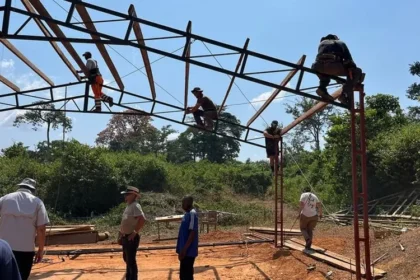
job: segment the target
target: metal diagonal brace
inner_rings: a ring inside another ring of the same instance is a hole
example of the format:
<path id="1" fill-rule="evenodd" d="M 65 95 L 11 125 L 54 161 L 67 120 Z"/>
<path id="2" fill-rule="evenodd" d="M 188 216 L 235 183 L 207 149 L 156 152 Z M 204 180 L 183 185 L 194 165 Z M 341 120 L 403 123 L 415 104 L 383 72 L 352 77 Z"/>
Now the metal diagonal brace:
<path id="1" fill-rule="evenodd" d="M 282 90 L 277 88 L 261 107 L 252 118 L 248 121 L 247 126 L 250 126 L 258 117 L 268 106 L 277 96 L 281 91 Z M 289 72 L 289 73 L 280 84 L 281 87 L 286 87 L 286 86 L 298 71 L 298 68 L 297 68 L 293 70 Z M 305 60 L 306 56 L 304 54 L 297 63 L 298 66 L 302 66 Z"/>
<path id="2" fill-rule="evenodd" d="M 226 102 L 231 89 L 234 83 L 235 79 L 236 76 L 232 76 L 231 79 L 230 83 L 224 98 L 219 109 L 219 111 L 218 113 L 220 114 Z M 243 59 L 245 54 L 242 52 L 238 61 L 235 71 L 235 73 L 238 73 L 240 67 L 243 61 Z M 248 48 L 248 45 L 250 40 L 248 37 L 243 48 L 244 51 Z"/>
<path id="3" fill-rule="evenodd" d="M 13 53 L 23 62 L 29 67 L 36 73 L 44 80 L 49 84 L 54 87 L 54 83 L 40 70 L 28 59 L 12 44 L 6 39 L 4 39 L 0 38 L 0 40 L 3 44 L 5 46 Z"/>
<path id="4" fill-rule="evenodd" d="M 95 43 L 99 51 L 108 67 L 120 89 L 122 90 L 124 89 L 124 85 L 118 72 L 107 50 L 104 45 L 104 44 L 99 43 Z M 93 31 L 93 32 L 97 32 L 95 25 L 92 22 L 92 20 L 86 8 L 82 5 L 76 5 L 76 9 L 85 25 L 87 29 Z M 91 35 L 92 39 L 100 39 L 100 37 L 96 35 L 92 34 Z"/>
<path id="5" fill-rule="evenodd" d="M 76 71 L 76 70 L 72 65 L 65 55 L 61 50 L 56 42 L 52 41 L 50 41 L 50 43 L 59 56 L 73 74 L 76 78 L 76 79 L 80 81 L 80 77 Z M 35 23 L 39 26 L 40 29 L 46 37 L 52 37 L 52 35 L 42 22 L 42 21 L 37 18 L 34 18 Z M 21 0 L 23 4 L 27 10 L 28 11 L 32 13 L 36 13 L 34 9 L 31 5 L 28 0 Z"/>
<path id="6" fill-rule="evenodd" d="M 185 85 L 184 106 L 184 114 L 182 122 L 184 123 L 185 122 L 186 114 L 186 110 L 188 106 L 189 82 L 189 75 L 190 65 L 189 61 L 191 52 L 191 48 L 190 37 L 186 37 L 186 43 L 184 47 L 184 51 L 183 56 L 185 59 Z M 192 23 L 193 22 L 189 21 L 187 27 L 187 32 L 191 34 L 192 27 Z"/>
<path id="7" fill-rule="evenodd" d="M 297 118 L 290 124 L 282 129 L 281 135 L 284 135 L 292 129 L 303 121 L 310 118 L 313 115 L 323 110 L 330 103 L 324 102 L 318 102 L 318 103 L 313 106 L 313 107 Z M 340 88 L 331 95 L 335 101 L 341 94 L 342 90 L 342 88 Z"/>
<path id="8" fill-rule="evenodd" d="M 88 72 L 86 67 L 84 63 L 73 47 L 70 42 L 60 40 L 63 45 L 72 57 L 76 62 L 81 70 L 82 70 L 87 77 L 88 73 Z M 51 15 L 48 12 L 41 2 L 38 0 L 29 0 L 32 5 L 37 11 L 41 16 L 52 19 Z M 58 38 L 66 38 L 65 34 L 62 31 L 58 25 L 52 21 L 46 20 L 47 23 L 50 28 L 55 34 Z"/>
<path id="9" fill-rule="evenodd" d="M 143 60 L 149 82 L 150 87 L 152 96 L 154 100 L 156 97 L 156 93 L 153 76 L 151 67 L 147 52 L 147 50 L 143 48 L 140 49 L 140 50 Z M 135 21 L 134 23 L 133 21 L 133 30 L 137 39 L 138 44 L 141 45 L 145 46 L 145 43 L 143 35 L 140 26 L 139 22 Z M 131 4 L 129 8 L 128 12 L 130 16 L 136 18 L 137 16 L 134 5 Z"/>

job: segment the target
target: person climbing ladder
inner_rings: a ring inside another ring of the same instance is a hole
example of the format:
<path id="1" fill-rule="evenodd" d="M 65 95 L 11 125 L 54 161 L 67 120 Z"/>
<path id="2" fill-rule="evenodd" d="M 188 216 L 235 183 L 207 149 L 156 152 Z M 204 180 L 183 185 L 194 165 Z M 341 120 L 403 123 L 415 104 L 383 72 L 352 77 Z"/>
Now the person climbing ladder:
<path id="1" fill-rule="evenodd" d="M 279 154 L 278 149 L 278 145 L 281 135 L 281 130 L 278 126 L 278 122 L 277 120 L 273 120 L 271 124 L 264 132 L 265 141 L 266 145 L 266 150 L 267 156 L 270 160 L 270 165 L 273 177 L 274 176 L 275 160 L 277 154 L 277 162 L 279 162 L 278 157 Z"/>
<path id="2" fill-rule="evenodd" d="M 101 112 L 101 101 L 108 102 L 111 107 L 113 106 L 113 98 L 108 96 L 102 92 L 103 80 L 102 76 L 99 70 L 97 61 L 92 58 L 92 54 L 89 52 L 85 52 L 83 55 L 87 61 L 86 66 L 89 72 L 89 76 L 85 77 L 82 77 L 82 79 L 88 79 L 88 81 L 91 85 L 92 90 L 94 94 L 95 102 L 95 112 Z M 81 69 L 78 73 L 84 73 Z"/>

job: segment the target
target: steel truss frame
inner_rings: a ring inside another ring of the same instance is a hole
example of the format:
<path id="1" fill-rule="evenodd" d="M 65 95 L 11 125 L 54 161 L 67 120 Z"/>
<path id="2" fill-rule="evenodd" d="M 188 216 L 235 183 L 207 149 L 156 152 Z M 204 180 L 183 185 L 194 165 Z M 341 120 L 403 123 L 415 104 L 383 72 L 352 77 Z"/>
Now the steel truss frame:
<path id="1" fill-rule="evenodd" d="M 39 105 L 65 103 L 59 108 L 49 109 L 69 112 L 96 113 L 89 109 L 89 100 L 93 98 L 89 94 L 89 84 L 81 80 L 75 69 L 56 43 L 61 43 L 82 71 L 87 75 L 87 70 L 82 60 L 73 47 L 71 43 L 84 43 L 95 44 L 119 87 L 103 86 L 116 92 L 120 95 L 114 107 L 131 110 L 127 113 L 113 110 L 103 111 L 102 114 L 124 114 L 147 115 L 188 126 L 193 126 L 186 121 L 190 65 L 194 65 L 229 75 L 231 80 L 220 107 L 222 111 L 236 78 L 270 87 L 275 89 L 269 98 L 245 125 L 233 124 L 245 132 L 245 137 L 224 134 L 217 129 L 219 122 L 229 122 L 219 118 L 212 133 L 224 137 L 229 137 L 248 144 L 264 148 L 265 146 L 252 142 L 248 137 L 250 131 L 263 134 L 262 130 L 250 127 L 253 123 L 278 95 L 282 91 L 319 101 L 314 107 L 282 129 L 282 136 L 302 122 L 323 109 L 329 104 L 350 110 L 352 127 L 351 131 L 352 149 L 353 200 L 356 210 L 359 200 L 363 200 L 363 221 L 364 237 L 360 239 L 359 232 L 358 214 L 354 216 L 356 259 L 356 279 L 361 279 L 360 267 L 361 263 L 360 248 L 361 241 L 365 244 L 366 279 L 372 279 L 370 268 L 370 251 L 367 206 L 366 155 L 364 112 L 364 96 L 363 85 L 360 89 L 359 108 L 352 103 L 350 108 L 336 101 L 328 102 L 305 91 L 316 87 L 302 89 L 301 85 L 305 74 L 317 75 L 315 71 L 303 65 L 307 56 L 303 56 L 296 64 L 248 50 L 250 39 L 246 40 L 243 47 L 234 46 L 192 33 L 192 22 L 188 23 L 185 31 L 148 21 L 138 17 L 134 6 L 130 5 L 127 14 L 118 12 L 78 0 L 61 0 L 71 4 L 65 21 L 56 19 L 51 16 L 40 0 L 21 0 L 26 10 L 20 9 L 12 6 L 12 0 L 5 0 L 4 6 L 0 6 L 0 12 L 4 12 L 0 36 L 0 41 L 51 86 L 32 90 L 22 91 L 11 81 L 0 75 L 0 81 L 15 92 L 0 95 L 0 104 L 7 107 L 0 108 L 0 112 L 17 109 L 34 110 L 42 110 Z M 151 64 L 148 57 L 148 52 L 158 54 L 185 63 L 185 93 L 183 108 L 157 100 Z M 10 39 L 17 40 L 48 41 L 78 81 L 60 85 L 55 85 L 34 65 L 9 42 Z M 139 49 L 144 63 L 152 97 L 146 97 L 124 90 L 124 84 L 104 45 L 120 45 Z M 283 137 L 280 141 L 280 174 L 277 165 L 278 157 L 276 157 L 275 174 L 275 245 L 283 247 L 284 243 L 283 222 L 283 204 L 284 200 L 283 171 L 284 156 Z M 179 39 L 185 38 L 185 44 L 182 54 L 171 53 L 160 49 L 147 46 L 147 41 Z M 236 67 L 232 70 L 199 61 L 196 58 L 214 56 L 239 55 Z M 113 21 L 127 22 L 127 28 L 123 34 L 116 36 L 98 32 L 95 27 L 95 23 Z M 224 49 L 224 53 L 191 56 L 191 44 L 194 39 Z M 249 57 L 259 59 L 276 64 L 279 69 L 256 72 L 245 72 Z M 84 85 L 84 90 L 80 95 L 56 99 L 54 89 L 74 87 Z M 144 38 L 141 28 L 142 25 L 152 27 L 172 34 L 171 36 L 152 38 Z M 137 98 L 139 103 L 152 102 L 152 109 L 147 112 L 136 108 L 130 104 L 121 102 L 125 95 Z M 288 72 L 286 78 L 278 84 L 256 77 L 254 75 L 277 72 Z M 21 35 L 22 31 L 31 20 L 35 21 L 45 36 Z M 10 26 L 10 18 L 14 15 L 27 16 L 26 21 L 12 33 Z M 95 21 L 89 16 L 89 10 L 104 13 L 115 19 Z M 61 29 L 63 27 L 88 35 L 92 38 L 67 37 Z M 182 120 L 176 120 L 161 115 L 169 112 L 183 112 Z M 26 103 L 21 100 L 21 96 L 31 96 L 41 100 L 35 103 Z M 41 98 L 30 94 L 50 90 L 50 98 Z M 173 110 L 159 113 L 154 111 L 156 105 L 165 106 Z M 296 88 L 288 86 L 288 82 L 299 72 Z M 71 21 L 76 10 L 84 21 L 75 23 Z M 15 104 L 1 102 L 3 97 L 14 97 Z M 346 81 L 339 77 L 331 76 L 339 85 Z M 72 101 L 77 109 L 68 109 L 65 105 Z M 340 89 L 331 95 L 336 99 L 342 94 Z M 76 101 L 82 98 L 83 108 L 79 107 Z M 133 31 L 136 40 L 128 39 Z M 361 168 L 357 168 L 358 156 L 360 157 Z M 280 175 L 280 189 L 278 185 L 278 175 Z M 360 183 L 358 177 L 362 178 Z"/>

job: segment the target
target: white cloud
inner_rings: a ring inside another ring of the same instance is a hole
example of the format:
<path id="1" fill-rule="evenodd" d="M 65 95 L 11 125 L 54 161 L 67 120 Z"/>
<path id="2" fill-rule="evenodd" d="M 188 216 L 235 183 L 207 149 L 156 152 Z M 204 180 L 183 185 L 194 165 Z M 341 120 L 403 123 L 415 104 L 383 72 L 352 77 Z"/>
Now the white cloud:
<path id="1" fill-rule="evenodd" d="M 171 141 L 177 139 L 180 134 L 181 133 L 173 133 L 169 135 L 167 139 L 169 140 L 167 141 Z"/>
<path id="2" fill-rule="evenodd" d="M 272 90 L 268 92 L 264 92 L 260 94 L 251 100 L 253 106 L 257 108 L 262 106 L 266 101 L 273 93 L 276 89 L 274 87 Z M 280 91 L 280 92 L 272 102 L 272 103 L 276 103 L 281 102 L 286 93 L 284 92 L 286 91 Z M 285 85 L 287 86 L 285 87 L 290 87 L 290 83 L 289 83 Z"/>
<path id="3" fill-rule="evenodd" d="M 14 60 L 10 59 L 4 59 L 0 61 L 0 68 L 3 69 L 13 69 L 15 64 Z"/>
<path id="4" fill-rule="evenodd" d="M 23 91 L 27 90 L 31 90 L 46 87 L 49 85 L 46 82 L 34 74 L 30 73 L 28 74 L 24 74 L 19 76 L 15 81 L 15 82 Z"/>

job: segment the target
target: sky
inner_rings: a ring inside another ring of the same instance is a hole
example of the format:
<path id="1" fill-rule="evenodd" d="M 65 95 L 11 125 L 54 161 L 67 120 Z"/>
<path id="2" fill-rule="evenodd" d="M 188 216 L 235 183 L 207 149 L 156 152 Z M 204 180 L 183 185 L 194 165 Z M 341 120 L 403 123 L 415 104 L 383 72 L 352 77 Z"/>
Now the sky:
<path id="1" fill-rule="evenodd" d="M 305 66 L 310 67 L 315 58 L 320 37 L 330 33 L 338 35 L 348 46 L 356 63 L 366 73 L 365 90 L 367 95 L 382 93 L 396 95 L 404 108 L 413 104 L 406 96 L 406 88 L 417 80 L 408 73 L 409 64 L 419 59 L 420 39 L 416 23 L 420 2 L 412 0 L 402 1 L 347 1 L 321 0 L 281 1 L 275 0 L 253 1 L 247 0 L 233 1 L 167 1 L 93 0 L 87 1 L 125 14 L 130 4 L 134 3 L 138 17 L 185 31 L 188 21 L 192 21 L 192 32 L 198 35 L 240 47 L 244 45 L 246 38 L 250 39 L 248 49 L 291 62 L 297 62 L 303 54 L 307 56 Z M 152 64 L 157 100 L 180 106 L 184 103 L 185 63 L 168 58 L 164 58 Z M 10 40 L 15 46 L 56 84 L 74 83 L 75 78 L 57 55 L 48 42 Z M 150 87 L 144 74 L 136 70 L 144 66 L 139 49 L 123 46 L 106 47 L 123 79 L 126 90 L 146 97 L 151 97 Z M 254 102 L 267 99 L 273 89 L 247 81 L 237 79 L 226 103 L 230 112 L 237 116 L 244 125 L 264 102 L 249 104 L 247 100 Z M 46 139 L 46 129 L 42 127 L 35 131 L 28 125 L 13 127 L 13 121 L 22 111 L 0 111 L 0 149 L 10 146 L 15 142 L 21 142 L 33 149 L 38 142 Z M 7 49 L 0 44 L 0 74 L 8 78 L 23 90 L 43 87 L 47 84 Z M 217 105 L 222 102 L 230 80 L 229 76 L 191 65 L 189 88 L 199 86 Z M 67 113 L 73 122 L 73 130 L 65 135 L 66 139 L 75 139 L 93 146 L 98 133 L 103 130 L 110 119 L 110 115 Z M 297 97 L 287 93 L 280 93 L 279 98 L 274 101 L 253 124 L 253 128 L 263 130 L 274 118 L 286 126 L 293 118 L 285 113 L 286 105 L 294 105 Z M 118 87 L 95 45 L 73 43 L 74 47 L 79 54 L 89 50 L 98 62 L 106 84 Z M 64 19 L 70 4 L 62 0 L 44 0 L 43 4 L 55 18 Z M 257 160 L 265 158 L 265 151 L 261 148 L 242 143 L 239 160 Z M 172 52 L 182 47 L 186 39 L 147 41 L 148 46 Z M 97 29 L 102 32 L 120 36 L 126 32 L 126 22 L 96 23 Z M 212 57 L 202 58 L 197 60 L 233 70 L 236 65 L 239 55 L 220 56 L 217 63 Z M 263 60 L 249 59 L 246 70 L 250 72 L 285 69 Z M 195 41 L 192 45 L 192 55 L 207 55 L 224 51 L 216 46 Z M 53 91 L 55 98 L 83 94 L 83 87 L 77 86 Z M 142 30 L 145 38 L 172 35 L 143 25 Z M 260 75 L 257 77 L 279 84 L 287 73 L 278 73 Z M 180 133 L 187 128 L 154 117 L 153 124 L 158 128 L 170 124 Z M 38 28 L 32 21 L 22 30 L 22 34 L 42 35 Z M 27 18 L 16 14 L 11 20 L 11 29 L 13 33 Z M 315 76 L 305 75 L 302 87 L 317 86 L 317 80 Z M 87 34 L 81 34 L 69 29 L 62 28 L 66 36 L 88 38 Z M 7 107 L 4 103 L 14 104 L 14 98 L 0 97 L 0 110 Z M 96 20 L 114 19 L 101 13 L 91 12 L 92 18 Z M 133 104 L 138 109 L 150 110 L 151 103 Z M 51 139 L 61 139 L 63 135 L 59 129 L 51 133 Z M 179 119 L 181 113 L 162 114 L 162 116 Z M 150 61 L 156 61 L 161 56 L 149 52 Z M 118 100 L 118 93 L 106 89 L 107 94 Z M 155 113 L 172 109 L 162 106 L 156 106 Z M 0 95 L 12 92 L 0 84 Z M 23 96 L 20 102 L 32 102 L 37 100 Z M 45 91 L 33 94 L 45 98 L 50 94 Z M 24 8 L 19 0 L 13 0 L 13 6 Z M 125 96 L 123 102 L 134 102 L 139 100 Z M 188 103 L 194 105 L 194 97 L 189 92 Z M 288 84 L 292 87 L 296 85 L 297 76 Z M 78 65 L 67 55 L 76 69 Z M 80 20 L 80 16 L 75 12 L 75 20 Z M 261 136 L 250 133 L 250 138 Z M 81 107 L 81 100 L 75 103 Z M 176 133 L 169 137 L 176 138 Z"/>

